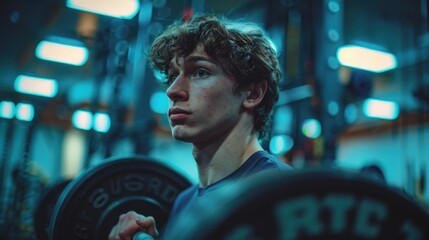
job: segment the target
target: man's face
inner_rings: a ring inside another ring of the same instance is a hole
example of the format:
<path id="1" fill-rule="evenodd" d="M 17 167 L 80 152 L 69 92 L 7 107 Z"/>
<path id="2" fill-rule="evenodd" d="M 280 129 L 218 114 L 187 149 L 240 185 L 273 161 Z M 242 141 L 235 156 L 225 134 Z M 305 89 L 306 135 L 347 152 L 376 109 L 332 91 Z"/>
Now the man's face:
<path id="1" fill-rule="evenodd" d="M 170 100 L 170 106 L 168 115 L 173 137 L 179 140 L 190 142 L 195 144 L 209 142 L 222 137 L 236 125 L 240 116 L 240 111 L 244 97 L 240 94 L 233 93 L 234 82 L 233 78 L 225 73 L 220 64 L 210 57 L 203 51 L 198 49 L 185 57 L 173 58 L 170 64 L 168 75 L 170 85 L 166 92 Z"/>

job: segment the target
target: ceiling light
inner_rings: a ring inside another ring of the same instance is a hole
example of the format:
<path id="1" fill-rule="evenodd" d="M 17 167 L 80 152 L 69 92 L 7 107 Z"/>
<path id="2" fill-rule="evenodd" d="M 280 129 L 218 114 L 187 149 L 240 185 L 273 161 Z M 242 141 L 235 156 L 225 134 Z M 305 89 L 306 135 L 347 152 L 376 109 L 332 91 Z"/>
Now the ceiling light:
<path id="1" fill-rule="evenodd" d="M 399 114 L 399 111 L 398 104 L 394 102 L 388 101 L 379 100 L 370 98 L 370 99 L 365 100 L 364 104 L 363 105 L 363 113 L 367 116 L 373 118 L 377 118 L 389 120 L 393 120 L 397 118 Z"/>
<path id="2" fill-rule="evenodd" d="M 72 122 L 73 126 L 79 129 L 86 130 L 90 130 L 92 127 L 95 131 L 105 133 L 109 131 L 111 125 L 111 121 L 109 115 L 105 113 L 95 113 L 94 115 L 90 112 L 86 110 L 76 110 L 73 115 L 72 118 Z"/>
<path id="3" fill-rule="evenodd" d="M 397 67 L 397 63 L 396 59 L 394 55 L 390 53 L 376 50 L 355 45 L 346 45 L 339 48 L 337 52 L 337 57 L 339 61 L 342 65 L 350 67 L 378 73 L 384 72 L 393 69 Z"/>
<path id="4" fill-rule="evenodd" d="M 109 115 L 105 113 L 96 113 L 94 116 L 94 130 L 100 132 L 106 133 L 110 129 L 111 123 L 111 121 Z"/>
<path id="5" fill-rule="evenodd" d="M 21 93 L 39 96 L 47 97 L 51 98 L 55 96 L 57 94 L 58 90 L 58 85 L 56 80 L 54 79 L 42 78 L 24 75 L 20 75 L 15 79 L 14 86 L 14 87 L 16 91 Z"/>
<path id="6" fill-rule="evenodd" d="M 140 8 L 140 4 L 138 0 L 67 0 L 67 7 L 83 11 L 86 11 L 98 14 L 119 18 L 124 19 L 131 19 L 136 15 Z"/>
<path id="7" fill-rule="evenodd" d="M 34 106 L 28 103 L 18 103 L 16 107 L 16 117 L 18 120 L 25 121 L 32 121 L 34 117 Z"/>
<path id="8" fill-rule="evenodd" d="M 2 118 L 11 119 L 14 117 L 15 113 L 15 105 L 13 102 L 9 101 L 4 101 L 0 102 L 0 117 Z"/>
<path id="9" fill-rule="evenodd" d="M 88 58 L 88 50 L 82 42 L 72 39 L 64 38 L 60 37 L 56 37 L 51 40 L 44 40 L 39 43 L 35 50 L 35 54 L 39 59 L 56 62 L 78 66 L 81 66 L 87 62 Z"/>
<path id="10" fill-rule="evenodd" d="M 75 111 L 72 117 L 72 122 L 73 126 L 79 129 L 85 130 L 89 130 L 91 129 L 92 115 L 89 111 L 80 110 L 76 110 L 78 111 Z"/>

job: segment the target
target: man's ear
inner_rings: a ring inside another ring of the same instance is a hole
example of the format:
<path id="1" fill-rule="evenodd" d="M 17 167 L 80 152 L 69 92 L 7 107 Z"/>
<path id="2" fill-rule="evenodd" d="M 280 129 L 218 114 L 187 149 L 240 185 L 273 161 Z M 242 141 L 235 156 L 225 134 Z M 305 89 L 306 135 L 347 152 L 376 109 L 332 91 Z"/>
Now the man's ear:
<path id="1" fill-rule="evenodd" d="M 246 109 L 251 109 L 256 107 L 260 104 L 264 97 L 266 93 L 267 89 L 267 80 L 266 82 L 265 80 L 261 82 L 256 84 L 251 84 L 247 90 L 245 91 L 246 97 L 243 102 L 243 107 Z"/>

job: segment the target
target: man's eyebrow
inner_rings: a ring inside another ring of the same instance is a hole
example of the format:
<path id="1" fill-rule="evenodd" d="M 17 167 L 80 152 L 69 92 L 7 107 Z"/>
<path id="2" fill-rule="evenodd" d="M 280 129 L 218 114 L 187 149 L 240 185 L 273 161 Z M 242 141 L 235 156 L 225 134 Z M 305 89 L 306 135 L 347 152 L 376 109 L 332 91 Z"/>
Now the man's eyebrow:
<path id="1" fill-rule="evenodd" d="M 213 58 L 206 56 L 196 55 L 192 55 L 185 58 L 185 60 L 186 63 L 194 63 L 198 61 L 205 61 L 209 62 L 213 64 L 216 64 L 216 62 Z"/>
<path id="2" fill-rule="evenodd" d="M 207 56 L 195 55 L 186 56 L 184 60 L 186 64 L 193 63 L 200 61 L 204 61 L 208 62 L 212 64 L 217 64 L 217 62 L 212 58 Z M 175 69 L 177 65 L 178 66 L 180 67 L 180 65 L 177 58 L 174 58 L 170 63 L 167 68 L 167 74 L 171 69 Z"/>

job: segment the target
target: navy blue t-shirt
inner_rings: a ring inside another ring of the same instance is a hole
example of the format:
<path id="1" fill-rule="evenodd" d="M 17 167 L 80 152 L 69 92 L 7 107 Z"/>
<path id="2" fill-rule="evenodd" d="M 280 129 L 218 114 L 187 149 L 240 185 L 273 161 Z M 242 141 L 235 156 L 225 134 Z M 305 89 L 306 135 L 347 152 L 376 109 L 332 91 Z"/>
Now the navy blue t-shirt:
<path id="1" fill-rule="evenodd" d="M 200 202 L 208 200 L 206 199 L 211 199 L 221 190 L 225 187 L 242 179 L 264 171 L 265 170 L 278 170 L 278 171 L 290 169 L 291 167 L 274 156 L 265 151 L 258 151 L 251 155 L 245 163 L 232 173 L 224 178 L 212 184 L 205 187 L 201 187 L 197 184 L 193 185 L 179 194 L 179 195 L 176 199 L 167 224 L 161 236 L 162 237 L 169 236 L 172 229 L 178 219 L 181 213 L 185 214 Z"/>

